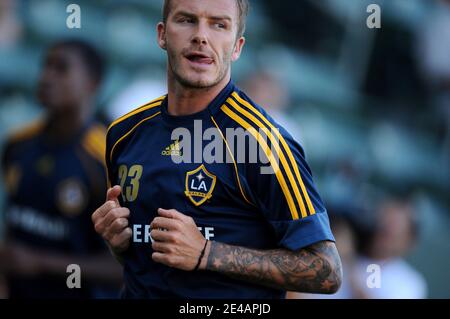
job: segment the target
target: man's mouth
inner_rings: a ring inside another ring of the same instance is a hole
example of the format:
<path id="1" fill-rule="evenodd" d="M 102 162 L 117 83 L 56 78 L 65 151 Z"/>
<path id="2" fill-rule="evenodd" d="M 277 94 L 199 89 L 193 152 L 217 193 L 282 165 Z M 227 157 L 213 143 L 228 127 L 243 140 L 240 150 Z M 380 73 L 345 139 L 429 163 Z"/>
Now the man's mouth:
<path id="1" fill-rule="evenodd" d="M 185 57 L 190 61 L 193 63 L 198 64 L 205 65 L 209 65 L 214 63 L 214 59 L 207 55 L 203 53 L 199 52 L 191 52 L 193 53 L 186 54 Z"/>

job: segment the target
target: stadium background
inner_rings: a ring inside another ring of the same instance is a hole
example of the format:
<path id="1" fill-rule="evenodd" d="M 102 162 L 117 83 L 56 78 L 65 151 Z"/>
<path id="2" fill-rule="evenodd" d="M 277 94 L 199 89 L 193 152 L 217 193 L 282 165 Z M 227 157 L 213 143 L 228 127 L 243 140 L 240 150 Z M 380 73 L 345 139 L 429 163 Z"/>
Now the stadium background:
<path id="1" fill-rule="evenodd" d="M 450 298 L 450 213 L 449 192 L 450 168 L 450 1 L 418 0 L 307 0 L 253 1 L 247 28 L 247 44 L 240 60 L 234 66 L 234 80 L 269 102 L 263 104 L 281 107 L 273 110 L 304 146 L 319 189 L 332 215 L 343 215 L 356 222 L 357 227 L 370 228 L 376 218 L 378 205 L 389 195 L 409 196 L 414 206 L 419 233 L 416 247 L 404 258 L 425 277 L 428 288 L 427 297 Z M 45 48 L 54 41 L 66 37 L 79 37 L 89 40 L 102 52 L 108 62 L 108 71 L 98 103 L 98 115 L 107 121 L 165 92 L 165 56 L 156 43 L 155 25 L 159 21 L 162 1 L 136 0 L 81 0 L 73 1 L 51 0 L 1 0 L 0 5 L 0 141 L 2 145 L 8 133 L 40 116 L 41 110 L 34 97 L 35 86 Z M 367 6 L 372 3 L 380 4 L 382 12 L 382 29 L 367 29 Z M 81 6 L 81 29 L 68 29 L 66 8 L 71 2 Z"/>

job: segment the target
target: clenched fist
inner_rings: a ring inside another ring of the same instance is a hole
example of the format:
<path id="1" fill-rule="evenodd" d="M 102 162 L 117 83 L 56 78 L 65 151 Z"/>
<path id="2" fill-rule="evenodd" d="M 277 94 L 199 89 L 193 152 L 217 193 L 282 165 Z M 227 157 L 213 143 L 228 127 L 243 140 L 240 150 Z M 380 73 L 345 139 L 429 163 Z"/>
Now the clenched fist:
<path id="1" fill-rule="evenodd" d="M 121 193 L 121 186 L 115 186 L 107 191 L 107 195 L 106 202 L 92 214 L 92 220 L 94 224 L 96 232 L 101 235 L 106 242 L 107 242 L 114 253 L 119 255 L 126 251 L 130 244 L 130 239 L 132 235 L 132 231 L 129 226 L 128 219 L 130 212 L 128 208 L 121 207 L 118 198 Z"/>
<path id="2" fill-rule="evenodd" d="M 208 241 L 203 236 L 197 227 L 193 219 L 173 209 L 170 210 L 160 209 L 158 211 L 159 216 L 154 219 L 151 224 L 151 236 L 154 240 L 152 244 L 153 252 L 152 257 L 153 261 L 175 268 L 186 271 L 191 271 L 196 268 L 197 264 L 200 260 L 199 269 L 205 269 L 207 257 L 209 253 Z M 200 254 L 204 249 L 204 255 Z"/>

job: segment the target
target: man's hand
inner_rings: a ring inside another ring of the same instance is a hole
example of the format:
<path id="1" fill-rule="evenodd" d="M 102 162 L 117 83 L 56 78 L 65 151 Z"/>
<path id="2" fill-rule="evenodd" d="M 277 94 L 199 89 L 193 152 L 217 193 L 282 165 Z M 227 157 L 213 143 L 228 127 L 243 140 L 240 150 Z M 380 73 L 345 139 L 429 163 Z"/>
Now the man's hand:
<path id="1" fill-rule="evenodd" d="M 154 239 L 152 246 L 153 250 L 152 259 L 156 262 L 164 264 L 168 266 L 186 271 L 192 271 L 196 267 L 202 250 L 205 245 L 205 239 L 197 227 L 193 219 L 175 210 L 169 210 L 159 209 L 158 213 L 161 217 L 156 217 L 152 222 L 150 226 L 152 230 L 150 235 Z M 199 269 L 206 268 L 207 250 L 200 266 Z"/>
<path id="2" fill-rule="evenodd" d="M 126 251 L 130 244 L 130 239 L 132 235 L 132 231 L 129 226 L 128 219 L 130 213 L 129 209 L 121 207 L 117 197 L 121 194 L 121 186 L 115 186 L 107 191 L 107 195 L 106 202 L 92 214 L 92 219 L 96 232 L 101 235 L 108 244 L 115 254 L 120 254 Z"/>

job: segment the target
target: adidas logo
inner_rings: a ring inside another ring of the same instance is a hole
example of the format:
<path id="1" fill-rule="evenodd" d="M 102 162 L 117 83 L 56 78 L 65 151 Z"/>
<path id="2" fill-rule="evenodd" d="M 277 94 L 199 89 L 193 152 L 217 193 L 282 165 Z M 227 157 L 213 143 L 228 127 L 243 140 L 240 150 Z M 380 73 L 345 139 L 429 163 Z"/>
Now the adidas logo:
<path id="1" fill-rule="evenodd" d="M 183 156 L 183 153 L 180 148 L 179 141 L 180 140 L 176 140 L 174 143 L 164 149 L 161 154 L 164 156 Z"/>

